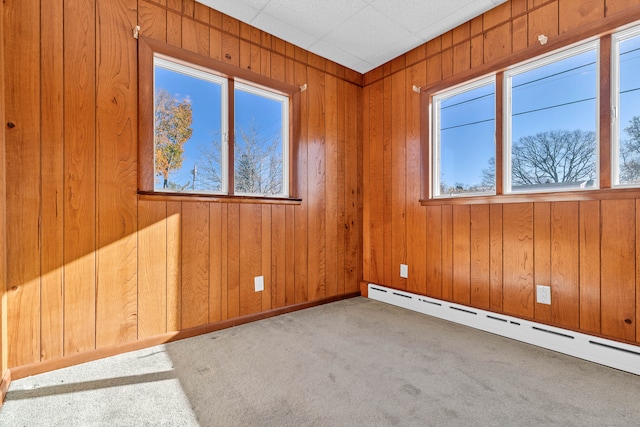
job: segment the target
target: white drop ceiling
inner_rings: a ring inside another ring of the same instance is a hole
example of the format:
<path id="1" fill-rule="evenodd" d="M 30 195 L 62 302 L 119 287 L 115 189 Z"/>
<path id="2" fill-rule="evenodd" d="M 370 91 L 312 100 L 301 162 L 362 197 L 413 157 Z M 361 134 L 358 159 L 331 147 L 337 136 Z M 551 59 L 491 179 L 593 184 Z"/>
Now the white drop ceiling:
<path id="1" fill-rule="evenodd" d="M 197 0 L 197 1 L 300 47 L 361 73 L 365 73 L 479 15 L 505 2 L 507 0 Z"/>

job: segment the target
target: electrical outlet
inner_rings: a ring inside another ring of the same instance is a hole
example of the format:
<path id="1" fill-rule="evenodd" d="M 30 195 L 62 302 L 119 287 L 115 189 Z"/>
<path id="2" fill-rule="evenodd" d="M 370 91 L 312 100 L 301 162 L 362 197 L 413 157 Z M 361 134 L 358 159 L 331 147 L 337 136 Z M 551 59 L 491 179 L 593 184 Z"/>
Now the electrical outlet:
<path id="1" fill-rule="evenodd" d="M 264 277 L 262 276 L 256 276 L 254 279 L 255 292 L 259 292 L 264 290 Z"/>
<path id="2" fill-rule="evenodd" d="M 536 287 L 536 297 L 537 303 L 550 305 L 551 303 L 551 295 L 550 286 L 538 285 Z"/>
<path id="3" fill-rule="evenodd" d="M 400 267 L 400 277 L 403 278 L 408 278 L 408 265 L 404 264 L 401 264 Z"/>

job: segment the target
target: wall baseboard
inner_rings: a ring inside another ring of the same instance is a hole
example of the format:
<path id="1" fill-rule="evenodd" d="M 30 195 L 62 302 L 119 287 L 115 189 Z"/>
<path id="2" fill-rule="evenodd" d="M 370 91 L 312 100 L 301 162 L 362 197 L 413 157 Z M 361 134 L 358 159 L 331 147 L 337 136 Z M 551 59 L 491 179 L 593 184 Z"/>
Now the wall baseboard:
<path id="1" fill-rule="evenodd" d="M 99 359 L 146 348 L 208 333 L 284 314 L 333 302 L 354 297 L 361 296 L 359 291 L 292 305 L 218 322 L 142 339 L 118 345 L 93 350 L 36 363 L 11 368 L 4 377 L 14 380 Z M 5 391 L 0 402 L 4 401 Z M 1 385 L 5 386 L 4 379 Z M 0 393 L 4 389 L 0 388 Z"/>
<path id="2" fill-rule="evenodd" d="M 0 407 L 1 407 L 3 403 L 9 388 L 11 381 L 11 371 L 7 370 L 4 375 L 2 379 L 0 381 Z"/>
<path id="3" fill-rule="evenodd" d="M 640 347 L 526 320 L 415 294 L 369 283 L 368 288 L 368 298 L 467 326 L 506 337 L 593 362 L 638 375 L 640 375 Z"/>

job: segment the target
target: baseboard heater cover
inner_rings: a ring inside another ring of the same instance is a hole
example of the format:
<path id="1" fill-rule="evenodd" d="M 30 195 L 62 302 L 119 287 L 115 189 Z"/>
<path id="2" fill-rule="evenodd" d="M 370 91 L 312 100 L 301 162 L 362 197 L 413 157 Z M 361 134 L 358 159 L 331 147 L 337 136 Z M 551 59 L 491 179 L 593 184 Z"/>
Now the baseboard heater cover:
<path id="1" fill-rule="evenodd" d="M 526 320 L 432 298 L 368 283 L 368 298 L 435 317 L 534 345 L 607 366 L 638 375 L 640 375 L 640 347 Z"/>

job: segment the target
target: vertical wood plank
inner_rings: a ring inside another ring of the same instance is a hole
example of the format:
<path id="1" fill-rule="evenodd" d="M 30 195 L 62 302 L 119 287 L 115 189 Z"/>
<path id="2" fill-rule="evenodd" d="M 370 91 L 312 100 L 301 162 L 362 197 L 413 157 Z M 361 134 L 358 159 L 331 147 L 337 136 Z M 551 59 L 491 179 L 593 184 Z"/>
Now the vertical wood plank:
<path id="1" fill-rule="evenodd" d="M 167 216 L 166 237 L 167 259 L 166 272 L 167 280 L 167 332 L 177 331 L 181 329 L 182 307 L 181 297 L 182 293 L 182 231 L 182 203 L 178 202 L 167 202 Z"/>
<path id="2" fill-rule="evenodd" d="M 384 188 L 383 163 L 384 154 L 383 127 L 380 118 L 383 114 L 384 84 L 382 80 L 371 85 L 369 103 L 370 116 L 374 119 L 369 121 L 369 184 L 369 222 L 368 227 L 370 252 L 368 255 L 370 259 L 370 280 L 380 284 L 384 283 L 384 254 L 385 250 L 384 239 L 384 195 L 382 189 Z"/>
<path id="3" fill-rule="evenodd" d="M 91 0 L 73 0 L 64 2 L 64 16 L 66 21 L 79 23 L 77 26 L 64 26 L 64 160 L 65 185 L 64 190 L 64 317 L 65 356 L 95 348 L 96 251 L 96 203 L 95 196 L 96 184 L 95 107 L 96 103 L 95 48 L 95 2 Z"/>
<path id="4" fill-rule="evenodd" d="M 351 228 L 346 221 L 346 205 L 348 200 L 348 196 L 346 192 L 346 186 L 347 180 L 345 167 L 346 155 L 345 141 L 347 132 L 346 127 L 348 105 L 352 105 L 351 103 L 347 104 L 347 84 L 344 80 L 338 79 L 336 88 L 337 92 L 337 107 L 336 111 L 337 117 L 336 165 L 337 182 L 336 191 L 337 215 L 335 225 L 335 231 L 337 238 L 336 267 L 336 294 L 340 295 L 345 293 L 345 279 L 347 271 L 345 266 L 349 264 L 347 247 L 346 242 L 351 231 Z M 354 99 L 356 105 L 352 108 L 357 108 L 357 100 Z M 356 159 L 356 170 L 357 173 L 357 157 Z M 355 144 L 355 148 L 357 151 L 357 144 Z"/>
<path id="5" fill-rule="evenodd" d="M 279 205 L 272 206 L 272 222 L 270 242 L 271 240 L 271 252 L 272 256 L 271 261 L 272 307 L 277 308 L 284 307 L 286 303 L 287 279 L 287 265 L 294 265 L 292 264 L 287 264 L 287 256 L 286 248 L 287 239 L 293 238 L 293 232 L 289 237 L 286 220 L 287 206 Z"/>
<path id="6" fill-rule="evenodd" d="M 309 88 L 304 92 L 309 92 L 308 129 L 308 168 L 307 172 L 309 209 L 308 222 L 308 300 L 315 300 L 326 296 L 326 223 L 325 210 L 327 205 L 326 190 L 326 176 L 325 131 L 324 127 L 325 119 L 325 84 L 324 73 L 313 68 L 308 67 L 307 74 Z"/>
<path id="7" fill-rule="evenodd" d="M 8 344 L 6 322 L 7 308 L 5 295 L 7 291 L 7 248 L 6 195 L 6 144 L 5 127 L 1 125 L 0 130 L 0 374 L 3 378 L 8 371 Z M 0 2 L 0 97 L 3 101 L 0 102 L 0 123 L 6 123 L 5 106 L 5 75 L 4 42 L 5 33 L 4 26 L 4 3 Z"/>
<path id="8" fill-rule="evenodd" d="M 246 204 L 240 204 L 239 209 L 239 263 L 241 267 L 239 271 L 239 286 L 240 308 L 239 315 L 243 316 L 261 311 L 262 298 L 260 292 L 256 292 L 254 286 L 254 277 L 262 275 L 261 239 L 262 240 L 261 208 L 260 205 Z"/>
<path id="9" fill-rule="evenodd" d="M 227 314 L 226 318 L 230 319 L 239 316 L 240 310 L 240 265 L 239 261 L 240 255 L 240 210 L 238 204 L 227 204 L 227 257 L 226 261 L 227 285 Z"/>
<path id="10" fill-rule="evenodd" d="M 601 308 L 602 320 L 601 329 L 603 335 L 634 342 L 636 329 L 633 323 L 636 315 L 636 253 L 636 233 L 629 230 L 635 230 L 636 204 L 634 200 L 602 200 L 601 205 Z"/>
<path id="11" fill-rule="evenodd" d="M 100 347 L 137 340 L 137 254 L 136 241 L 137 221 L 137 124 L 130 119 L 137 116 L 137 105 L 135 101 L 137 94 L 137 45 L 135 40 L 120 29 L 133 27 L 136 22 L 137 0 L 97 0 L 97 59 L 96 140 L 97 146 L 97 237 L 99 249 L 97 260 L 96 323 L 96 345 Z"/>
<path id="12" fill-rule="evenodd" d="M 342 234 L 339 228 L 339 207 L 338 203 L 344 194 L 339 195 L 339 179 L 345 178 L 339 175 L 339 166 L 338 151 L 339 147 L 338 134 L 338 83 L 337 78 L 325 73 L 324 80 L 324 108 L 325 162 L 325 208 L 324 212 L 326 228 L 325 233 L 326 251 L 325 296 L 335 296 L 338 292 L 338 234 Z M 344 246 L 341 246 L 341 257 L 344 258 Z"/>
<path id="13" fill-rule="evenodd" d="M 528 45 L 531 46 L 538 43 L 537 37 L 542 34 L 548 37 L 552 37 L 558 35 L 558 1 L 553 1 L 553 2 L 532 11 L 528 15 Z"/>
<path id="14" fill-rule="evenodd" d="M 361 199 L 362 193 L 361 186 L 362 180 L 361 176 L 363 169 L 361 130 L 362 116 L 362 90 L 355 85 L 346 83 L 346 95 L 344 100 L 345 108 L 345 155 L 344 159 L 345 181 L 345 283 L 345 292 L 355 292 L 359 287 L 359 282 L 362 277 L 361 265 L 362 259 L 362 226 Z M 350 167 L 357 164 L 356 168 Z"/>
<path id="15" fill-rule="evenodd" d="M 503 311 L 507 314 L 528 318 L 534 318 L 534 266 L 533 227 L 534 215 L 532 203 L 503 204 L 503 207 L 503 305 Z"/>
<path id="16" fill-rule="evenodd" d="M 138 241 L 137 245 L 138 255 L 138 309 L 137 313 L 138 327 L 138 338 L 149 337 L 167 332 L 167 298 L 168 294 L 167 283 L 167 213 L 166 202 L 140 201 L 138 208 Z"/>
<path id="17" fill-rule="evenodd" d="M 406 191 L 407 184 L 406 159 L 406 73 L 404 69 L 392 75 L 391 80 L 391 98 L 390 102 L 391 110 L 391 138 L 390 142 L 391 148 L 391 189 L 390 193 L 391 207 L 391 264 L 392 279 L 390 283 L 397 288 L 406 289 L 408 280 L 399 276 L 400 264 L 407 264 L 407 234 L 406 211 L 407 200 Z"/>
<path id="18" fill-rule="evenodd" d="M 470 207 L 471 225 L 471 296 L 470 301 L 472 306 L 490 310 L 490 210 L 488 205 L 473 205 Z"/>
<path id="19" fill-rule="evenodd" d="M 168 11 L 167 13 L 166 38 L 167 43 L 176 47 L 181 47 L 182 41 L 182 18 L 180 14 Z"/>
<path id="20" fill-rule="evenodd" d="M 181 327 L 185 329 L 206 324 L 209 318 L 209 266 L 210 250 L 209 211 L 208 204 L 200 202 L 182 202 L 182 294 L 181 298 L 182 312 Z"/>
<path id="21" fill-rule="evenodd" d="M 272 295 L 275 290 L 275 285 L 272 274 L 272 230 L 273 226 L 272 215 L 272 206 L 267 204 L 262 206 L 261 207 L 262 212 L 261 219 L 261 261 L 261 274 L 264 278 L 264 291 L 262 292 L 261 311 L 267 311 L 273 309 L 272 299 Z"/>
<path id="22" fill-rule="evenodd" d="M 382 119 L 382 186 L 378 187 L 382 193 L 382 221 L 381 225 L 383 232 L 383 241 L 384 249 L 382 255 L 383 279 L 383 283 L 387 285 L 393 285 L 399 273 L 399 266 L 393 266 L 393 226 L 392 219 L 393 209 L 392 203 L 393 181 L 393 152 L 392 129 L 392 76 L 386 76 L 383 80 Z"/>
<path id="23" fill-rule="evenodd" d="M 299 156 L 297 164 L 298 171 L 296 180 L 297 184 L 296 194 L 304 200 L 301 205 L 295 207 L 295 217 L 294 221 L 295 235 L 294 269 L 295 269 L 294 302 L 307 302 L 308 288 L 308 222 L 309 210 L 308 191 L 309 144 L 308 140 L 309 116 L 309 90 L 300 93 L 301 114 L 298 150 Z M 291 80 L 300 86 L 307 83 L 307 68 L 303 64 L 287 59 L 285 64 L 290 64 L 293 68 L 285 74 L 292 74 Z"/>
<path id="24" fill-rule="evenodd" d="M 209 205 L 210 249 L 209 274 L 209 323 L 217 322 L 222 320 L 222 287 L 227 285 L 222 280 L 222 265 L 223 260 L 222 251 L 222 244 L 224 237 L 222 233 L 222 205 L 219 203 L 210 203 Z"/>
<path id="25" fill-rule="evenodd" d="M 367 85 L 362 90 L 363 103 L 362 108 L 362 140 L 363 144 L 362 149 L 362 226 L 363 230 L 362 237 L 362 245 L 363 281 L 375 282 L 372 271 L 372 232 L 373 232 L 371 216 L 372 212 L 371 201 L 372 195 L 371 178 L 371 148 L 372 144 L 370 123 L 372 122 L 371 117 L 370 103 L 371 97 L 371 85 Z"/>
<path id="26" fill-rule="evenodd" d="M 551 203 L 535 203 L 534 209 L 534 280 L 536 285 L 540 285 L 551 286 Z M 549 323 L 551 320 L 551 306 L 546 304 L 540 304 L 536 301 L 534 305 L 534 316 L 539 321 Z M 534 302 L 535 300 L 535 289 L 534 291 Z"/>
<path id="27" fill-rule="evenodd" d="M 228 234 L 229 236 L 228 223 L 228 206 L 226 203 L 221 205 L 221 215 L 220 219 L 221 223 L 220 235 L 221 245 L 220 254 L 221 258 L 220 265 L 220 280 L 221 284 L 220 299 L 220 312 L 221 320 L 228 320 L 229 288 L 229 266 L 228 261 L 229 243 Z"/>
<path id="28" fill-rule="evenodd" d="M 285 256 L 287 268 L 286 269 L 285 280 L 284 305 L 290 305 L 295 303 L 296 297 L 295 291 L 296 285 L 296 273 L 297 269 L 290 267 L 296 265 L 296 241 L 296 208 L 295 206 L 287 206 L 285 216 Z"/>
<path id="29" fill-rule="evenodd" d="M 604 9 L 604 0 L 584 0 L 576 4 L 574 1 L 568 0 L 559 0 L 559 30 L 560 34 L 564 33 L 593 21 L 604 18 L 605 14 Z"/>
<path id="30" fill-rule="evenodd" d="M 580 202 L 579 211 L 579 285 L 580 329 L 597 334 L 601 333 L 600 266 L 600 201 Z"/>
<path id="31" fill-rule="evenodd" d="M 483 49 L 484 55 L 484 63 L 502 58 L 511 53 L 511 27 L 510 23 L 506 23 L 489 31 L 484 34 L 484 45 Z"/>
<path id="32" fill-rule="evenodd" d="M 181 39 L 182 48 L 204 56 L 209 56 L 210 52 L 210 39 L 209 41 L 210 32 L 208 26 L 189 18 L 182 16 L 182 30 L 181 34 L 182 40 Z"/>
<path id="33" fill-rule="evenodd" d="M 144 36 L 165 42 L 167 41 L 167 10 L 145 0 L 141 0 L 139 3 L 138 14 L 138 25 L 140 25 L 140 33 L 146 35 Z"/>
<path id="34" fill-rule="evenodd" d="M 571 329 L 579 328 L 579 249 L 579 240 L 578 229 L 579 207 L 578 202 L 557 202 L 552 205 L 551 216 L 552 220 L 551 237 L 551 266 L 552 320 L 554 324 Z"/>
<path id="35" fill-rule="evenodd" d="M 427 218 L 426 209 L 420 205 L 422 180 L 421 173 L 421 141 L 420 137 L 421 115 L 425 113 L 420 110 L 420 94 L 413 92 L 413 85 L 420 87 L 426 84 L 426 62 L 422 61 L 407 69 L 406 82 L 404 89 L 406 100 L 406 176 L 407 230 L 406 234 L 407 242 L 407 262 L 410 267 L 410 272 L 407 287 L 409 291 L 425 294 L 428 288 L 427 275 L 428 268 L 427 259 Z M 438 230 L 438 238 L 441 232 Z M 436 285 L 440 286 L 439 280 Z"/>
<path id="36" fill-rule="evenodd" d="M 490 207 L 490 310 L 500 312 L 503 308 L 503 213 L 501 204 L 492 204 Z"/>
<path id="37" fill-rule="evenodd" d="M 454 251 L 453 244 L 453 211 L 451 205 L 442 206 L 441 212 L 442 218 L 442 238 L 441 242 L 442 252 L 442 298 L 446 300 L 453 300 L 453 289 L 454 277 L 453 272 L 454 262 L 453 255 Z"/>
<path id="38" fill-rule="evenodd" d="M 46 160 L 41 163 L 41 248 L 40 252 L 41 260 L 41 361 L 63 356 L 64 352 L 63 298 L 63 213 L 61 208 L 63 203 L 63 140 L 64 132 L 63 109 L 63 0 L 46 2 L 41 2 L 41 14 L 40 18 L 41 32 L 41 65 L 40 69 L 41 101 L 41 110 L 47 112 L 41 116 L 41 157 Z"/>
<path id="39" fill-rule="evenodd" d="M 470 216 L 470 206 L 464 205 L 461 206 L 457 205 L 453 207 L 453 301 L 466 305 L 470 305 L 471 287 L 470 281 L 471 269 L 471 246 L 470 225 L 471 221 Z"/>
<path id="40" fill-rule="evenodd" d="M 41 273 L 39 216 L 40 212 L 40 110 L 41 106 L 40 67 L 40 2 L 35 0 L 5 3 L 3 17 L 5 34 L 11 36 L 4 40 L 5 55 L 10 58 L 5 65 L 6 99 L 1 100 L 5 104 L 7 121 L 15 124 L 14 128 L 5 130 L 6 168 L 7 264 L 7 318 L 6 323 L 8 344 L 8 368 L 40 361 L 41 337 L 40 315 L 41 309 Z M 33 52 L 29 56 L 24 52 Z"/>
<path id="41" fill-rule="evenodd" d="M 442 207 L 438 206 L 428 206 L 426 209 L 426 240 L 427 244 L 426 255 L 426 295 L 436 298 L 443 298 L 443 284 L 445 280 L 443 273 L 443 249 L 442 244 L 444 232 L 444 223 L 442 213 Z"/>

